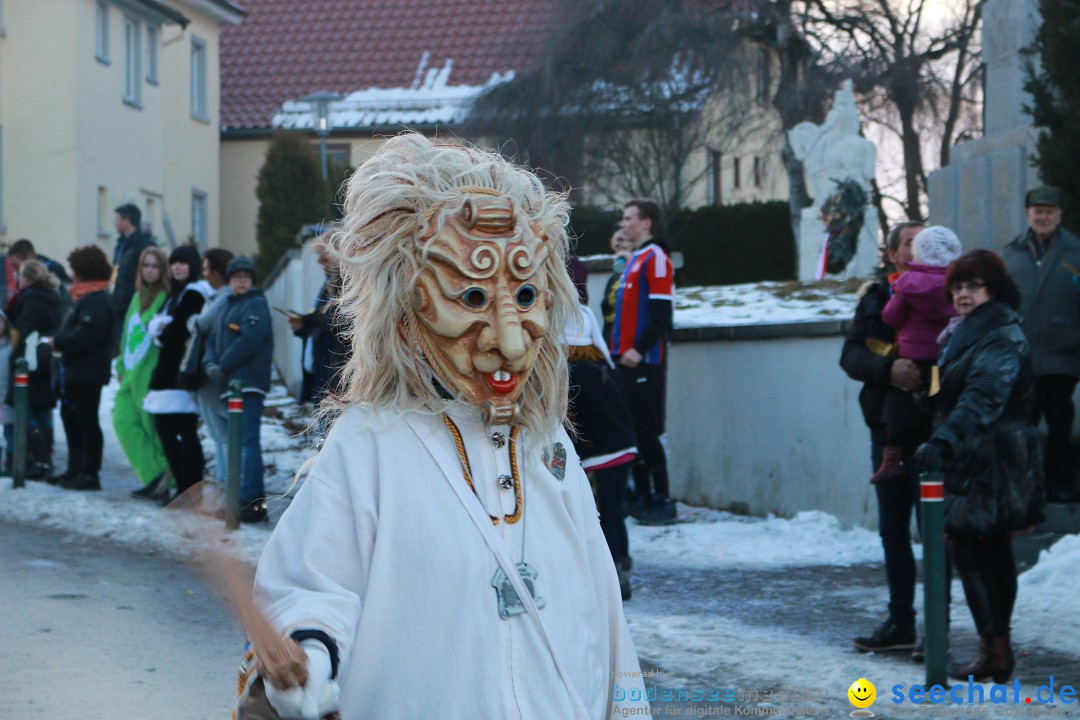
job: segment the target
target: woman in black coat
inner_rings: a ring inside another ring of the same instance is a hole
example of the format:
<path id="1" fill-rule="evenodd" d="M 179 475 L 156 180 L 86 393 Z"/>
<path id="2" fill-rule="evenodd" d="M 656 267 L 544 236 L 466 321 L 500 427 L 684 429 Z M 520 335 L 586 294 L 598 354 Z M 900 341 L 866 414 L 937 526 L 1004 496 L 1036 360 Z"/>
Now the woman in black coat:
<path id="1" fill-rule="evenodd" d="M 12 300 L 7 314 L 18 334 L 18 340 L 11 353 L 10 384 L 7 399 L 8 404 L 14 405 L 14 369 L 16 360 L 23 358 L 36 367 L 30 368 L 28 398 L 29 410 L 27 442 L 33 461 L 27 465 L 26 477 L 33 479 L 45 479 L 52 471 L 53 424 L 52 413 L 57 401 L 53 389 L 51 350 L 40 341 L 53 335 L 60 326 L 62 315 L 61 299 L 58 293 L 59 281 L 41 262 L 35 260 L 22 263 L 18 278 L 19 292 Z M 28 340 L 38 341 L 30 357 L 27 353 Z"/>
<path id="2" fill-rule="evenodd" d="M 981 641 L 975 658 L 967 663 L 950 665 L 950 676 L 962 680 L 992 677 L 995 683 L 1004 683 L 1011 677 L 1015 664 L 1010 638 L 1010 620 L 1018 589 L 1010 532 L 1041 522 L 1044 497 L 1041 454 L 1036 428 L 1030 423 L 1034 386 L 1028 343 L 1018 324 L 1019 292 L 998 255 L 986 250 L 973 250 L 949 266 L 946 288 L 960 319 L 950 327 L 938 361 L 941 379 L 934 432 L 915 454 L 920 470 L 943 464 L 945 483 L 945 525 L 954 564 L 960 578 Z"/>
<path id="3" fill-rule="evenodd" d="M 201 481 L 204 468 L 204 454 L 197 434 L 198 410 L 192 394 L 179 387 L 177 378 L 189 338 L 189 319 L 199 314 L 211 289 L 201 278 L 201 258 L 194 246 L 184 245 L 173 250 L 169 258 L 170 275 L 172 280 L 170 294 L 158 314 L 150 322 L 149 330 L 160 350 L 157 365 L 150 380 L 150 389 L 143 407 L 154 416 L 155 426 L 179 494 Z"/>
<path id="4" fill-rule="evenodd" d="M 99 474 L 102 462 L 103 438 L 99 420 L 99 407 L 102 388 L 109 382 L 111 367 L 111 346 L 104 339 L 111 338 L 115 322 L 112 296 L 108 289 L 112 268 L 104 252 L 98 246 L 85 246 L 76 249 L 67 257 L 75 280 L 69 289 L 74 304 L 61 329 L 52 339 L 52 348 L 62 355 L 58 364 L 61 414 L 68 445 L 68 466 L 65 473 L 49 478 L 49 482 L 74 490 L 100 490 Z"/>

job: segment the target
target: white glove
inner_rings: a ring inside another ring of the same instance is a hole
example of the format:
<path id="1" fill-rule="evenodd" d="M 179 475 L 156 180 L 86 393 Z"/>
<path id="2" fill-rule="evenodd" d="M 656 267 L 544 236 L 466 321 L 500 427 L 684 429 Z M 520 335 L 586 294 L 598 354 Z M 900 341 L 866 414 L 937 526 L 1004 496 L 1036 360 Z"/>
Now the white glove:
<path id="1" fill-rule="evenodd" d="M 307 666 L 308 678 L 304 687 L 295 687 L 288 690 L 279 690 L 267 681 L 265 685 L 267 699 L 283 720 L 319 720 L 327 714 L 338 709 L 340 692 L 339 684 L 330 678 L 331 672 L 331 662 L 329 652 L 322 642 L 312 639 L 301 641 L 301 646 L 307 655 Z"/>
<path id="2" fill-rule="evenodd" d="M 149 336 L 156 339 L 160 336 L 165 326 L 172 322 L 173 317 L 166 315 L 156 315 L 149 321 L 147 331 Z"/>

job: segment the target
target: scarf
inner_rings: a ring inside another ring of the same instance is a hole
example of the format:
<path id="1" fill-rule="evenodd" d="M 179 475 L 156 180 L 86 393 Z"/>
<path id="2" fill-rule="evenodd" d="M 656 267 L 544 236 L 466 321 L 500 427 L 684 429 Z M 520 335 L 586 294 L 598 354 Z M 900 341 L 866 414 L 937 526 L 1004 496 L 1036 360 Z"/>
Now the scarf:
<path id="1" fill-rule="evenodd" d="M 107 290 L 110 282 L 106 280 L 95 280 L 93 281 L 79 281 L 72 284 L 69 288 L 69 293 L 73 301 L 77 301 L 86 295 L 95 292 Z"/>

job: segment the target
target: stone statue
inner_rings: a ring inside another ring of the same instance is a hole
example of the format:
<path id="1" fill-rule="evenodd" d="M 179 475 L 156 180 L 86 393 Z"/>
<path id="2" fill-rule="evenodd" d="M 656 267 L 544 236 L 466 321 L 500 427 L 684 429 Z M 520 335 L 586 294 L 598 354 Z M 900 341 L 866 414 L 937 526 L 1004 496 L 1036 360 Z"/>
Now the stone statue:
<path id="1" fill-rule="evenodd" d="M 860 135 L 861 123 L 855 101 L 852 82 L 848 79 L 834 95 L 834 103 L 824 123 L 820 125 L 809 122 L 800 123 L 789 131 L 789 138 L 796 157 L 804 163 L 813 200 L 812 207 L 804 209 L 799 236 L 799 280 L 823 280 L 824 240 L 826 229 L 821 208 L 846 180 L 854 181 L 869 198 L 875 168 L 876 145 Z M 868 207 L 854 250 L 854 257 L 842 273 L 843 277 L 863 276 L 871 273 L 877 261 L 876 233 L 877 221 L 876 211 Z"/>
<path id="2" fill-rule="evenodd" d="M 877 146 L 860 135 L 861 123 L 856 106 L 851 80 L 847 80 L 835 94 L 833 106 L 822 126 L 807 122 L 799 123 L 790 132 L 791 144 L 797 158 L 803 162 L 809 178 L 814 208 L 819 208 L 836 190 L 839 183 L 850 177 L 856 180 L 868 194 L 874 174 Z"/>

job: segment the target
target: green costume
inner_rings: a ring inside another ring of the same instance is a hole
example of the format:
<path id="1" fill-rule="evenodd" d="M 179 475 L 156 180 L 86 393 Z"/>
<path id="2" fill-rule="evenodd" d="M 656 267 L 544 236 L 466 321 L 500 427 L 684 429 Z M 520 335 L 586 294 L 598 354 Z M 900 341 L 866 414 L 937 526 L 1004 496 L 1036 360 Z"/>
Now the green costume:
<path id="1" fill-rule="evenodd" d="M 161 291 L 146 310 L 139 313 L 140 299 L 138 293 L 132 298 L 123 327 L 120 356 L 116 360 L 116 371 L 121 379 L 113 410 L 113 425 L 119 442 L 137 477 L 145 485 L 149 485 L 169 468 L 151 414 L 143 410 L 143 401 L 149 391 L 150 378 L 158 362 L 159 349 L 153 342 L 147 331 L 147 325 L 164 303 L 167 294 Z"/>

